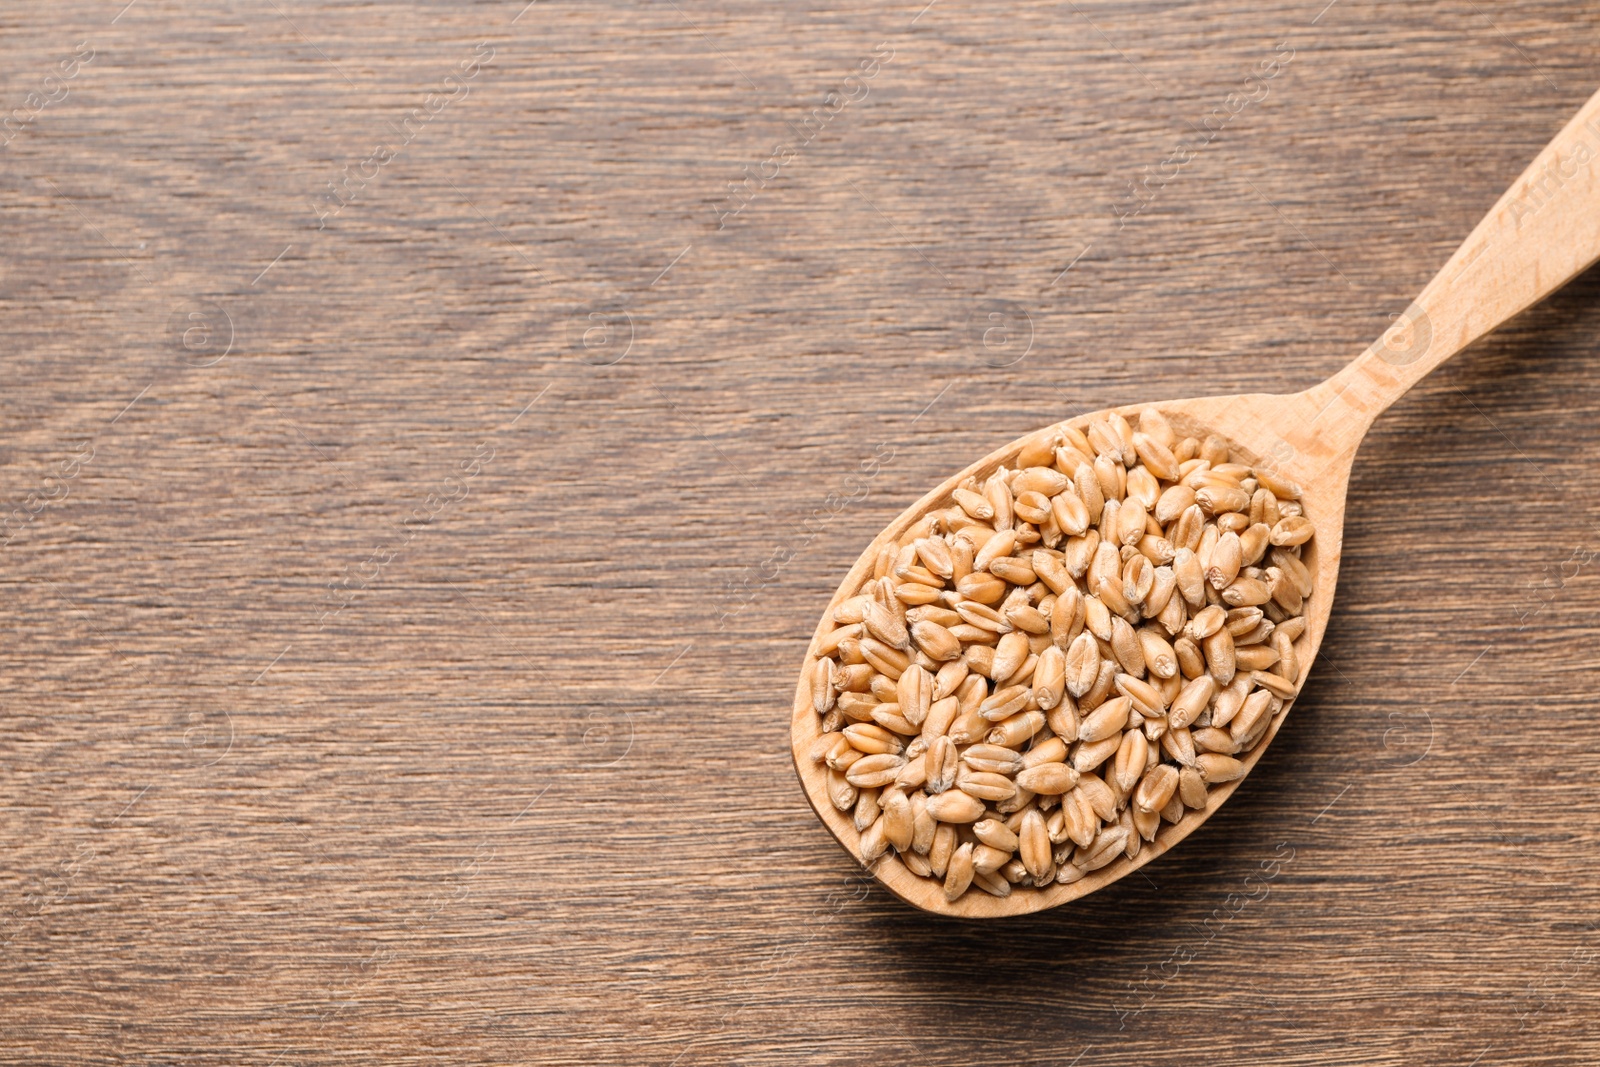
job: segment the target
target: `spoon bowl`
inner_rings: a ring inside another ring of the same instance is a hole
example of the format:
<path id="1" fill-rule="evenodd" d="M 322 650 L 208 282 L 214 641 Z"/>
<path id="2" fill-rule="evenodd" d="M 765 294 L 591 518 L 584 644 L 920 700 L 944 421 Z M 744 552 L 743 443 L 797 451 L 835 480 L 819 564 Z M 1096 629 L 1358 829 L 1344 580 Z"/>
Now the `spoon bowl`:
<path id="1" fill-rule="evenodd" d="M 825 766 L 809 756 L 822 731 L 809 686 L 822 638 L 834 629 L 833 610 L 859 592 L 884 546 L 895 545 L 927 512 L 952 505 L 953 491 L 971 476 L 981 481 L 1001 466 L 1016 467 L 1018 454 L 1034 439 L 1064 426 L 1081 429 L 1113 412 L 1132 420 L 1142 411 L 1154 407 L 1180 436 L 1215 436 L 1228 443 L 1233 459 L 1297 484 L 1304 513 L 1316 531 L 1301 555 L 1314 583 L 1304 605 L 1305 631 L 1295 643 L 1299 664 L 1296 693 L 1305 685 L 1330 618 L 1341 556 L 1345 502 L 1354 456 L 1370 424 L 1424 375 L 1473 342 L 1552 293 L 1600 258 L 1600 99 L 1598 92 L 1528 167 L 1415 301 L 1380 339 L 1333 377 L 1303 392 L 1288 395 L 1244 394 L 1139 404 L 1080 416 L 1028 434 L 957 473 L 905 510 L 874 539 L 839 586 L 813 636 L 797 688 L 790 738 L 797 773 L 813 809 L 839 842 L 892 893 L 922 910 L 956 917 L 983 918 L 1029 913 L 1067 903 L 1121 878 L 1163 854 L 1203 824 L 1236 790 L 1278 732 L 1294 699 L 1290 696 L 1249 751 L 1238 753 L 1246 775 L 1210 787 L 1204 806 L 1187 811 L 1177 823 L 1164 823 L 1133 859 L 1121 858 L 1076 880 L 996 897 L 974 888 L 950 902 L 939 881 L 914 874 L 890 850 L 869 864 L 863 860 L 860 835 L 849 813 L 835 808 L 828 795 Z"/>
<path id="2" fill-rule="evenodd" d="M 1257 395 L 1193 399 L 1125 407 L 1082 415 L 1012 442 L 955 475 L 904 511 L 876 537 L 843 580 L 819 622 L 796 693 L 791 738 L 795 765 L 811 805 L 847 851 L 861 863 L 860 839 L 849 814 L 836 808 L 828 797 L 825 766 L 808 759 L 809 750 L 821 735 L 820 720 L 814 710 L 808 682 L 820 639 L 833 629 L 832 610 L 859 591 L 884 545 L 894 545 L 925 513 L 952 504 L 951 492 L 971 475 L 982 481 L 1001 466 L 1016 467 L 1018 453 L 1031 439 L 1065 425 L 1084 431 L 1090 423 L 1114 412 L 1132 420 L 1143 410 L 1153 407 L 1165 416 L 1179 436 L 1216 436 L 1228 442 L 1234 459 L 1258 467 L 1270 464 L 1275 473 L 1301 486 L 1300 500 L 1316 531 L 1301 558 L 1313 575 L 1313 591 L 1305 602 L 1306 631 L 1295 644 L 1301 662 L 1297 686 L 1304 685 L 1327 625 L 1337 574 L 1349 462 L 1303 454 L 1269 430 L 1263 412 L 1308 409 L 1314 397 Z M 913 874 L 890 852 L 868 867 L 884 886 L 907 903 L 931 912 L 970 918 L 991 917 L 1043 910 L 1074 900 L 1126 875 L 1158 857 L 1194 831 L 1233 794 L 1243 777 L 1211 787 L 1204 808 L 1191 810 L 1177 823 L 1163 823 L 1153 841 L 1146 842 L 1134 859 L 1120 859 L 1073 882 L 999 898 L 973 889 L 953 902 L 946 899 L 940 882 Z M 1277 732 L 1294 700 L 1290 698 L 1251 751 L 1238 756 L 1249 774 Z"/>

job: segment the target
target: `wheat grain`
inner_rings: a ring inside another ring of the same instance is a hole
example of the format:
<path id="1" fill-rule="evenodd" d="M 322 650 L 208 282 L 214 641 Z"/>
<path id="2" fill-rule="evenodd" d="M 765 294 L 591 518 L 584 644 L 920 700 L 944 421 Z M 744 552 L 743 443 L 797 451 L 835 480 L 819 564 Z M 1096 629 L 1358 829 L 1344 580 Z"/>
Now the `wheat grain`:
<path id="1" fill-rule="evenodd" d="M 1023 817 L 1017 835 L 1019 841 L 1018 852 L 1026 872 L 1034 879 L 1036 885 L 1045 885 L 1054 880 L 1055 868 L 1051 846 L 1044 818 L 1038 809 L 1026 811 Z"/>
<path id="2" fill-rule="evenodd" d="M 1010 798 L 1017 793 L 1018 784 L 1004 774 L 981 771 L 973 771 L 964 774 L 958 773 L 956 784 L 957 789 L 981 800 L 999 802 Z"/>
<path id="3" fill-rule="evenodd" d="M 943 890 L 947 900 L 955 901 L 964 893 L 971 884 L 974 876 L 973 857 L 973 844 L 964 843 L 954 850 L 948 861 L 948 869 L 944 877 Z"/>
<path id="4" fill-rule="evenodd" d="M 880 818 L 882 810 L 879 801 L 879 789 L 860 789 L 858 794 L 853 813 L 853 821 L 858 832 L 864 831 Z"/>
<path id="5" fill-rule="evenodd" d="M 938 794 L 930 798 L 928 805 L 929 812 L 938 821 L 955 825 L 973 823 L 983 816 L 986 807 L 983 801 L 961 790 L 953 789 Z"/>
<path id="6" fill-rule="evenodd" d="M 1292 698 L 1298 691 L 1296 683 L 1276 674 L 1263 671 L 1253 671 L 1250 676 L 1252 683 L 1261 687 L 1284 699 Z"/>
<path id="7" fill-rule="evenodd" d="M 908 748 L 908 761 L 895 776 L 894 785 L 903 790 L 920 790 L 927 784 L 928 775 L 927 752 L 911 755 Z"/>
<path id="8" fill-rule="evenodd" d="M 1015 468 L 1001 466 L 965 482 L 874 555 L 871 576 L 834 606 L 801 689 L 819 727 L 804 755 L 824 776 L 828 801 L 854 823 L 864 863 L 894 854 L 912 875 L 939 880 L 952 902 L 973 888 L 998 896 L 1076 882 L 1089 872 L 1139 857 L 1146 842 L 1163 848 L 1165 825 L 1183 826 L 1211 803 L 1210 789 L 1242 776 L 1255 750 L 1303 681 L 1306 600 L 1314 593 L 1306 546 L 1315 533 L 1296 484 L 1236 460 L 1218 437 L 1181 437 L 1158 411 L 1146 409 L 1134 424 L 1114 413 L 1077 427 L 1056 426 L 1023 442 Z"/>
<path id="9" fill-rule="evenodd" d="M 996 724 L 986 735 L 986 740 L 990 743 L 999 744 L 1009 747 L 1017 747 L 1025 743 L 1046 726 L 1044 712 L 1033 710 L 1020 712 Z"/>
<path id="10" fill-rule="evenodd" d="M 1081 742 L 1074 748 L 1071 761 L 1074 770 L 1081 775 L 1086 775 L 1098 769 L 1119 750 L 1121 742 L 1120 733 L 1113 732 L 1111 736 L 1100 740 L 1091 742 L 1087 741 Z"/>
<path id="11" fill-rule="evenodd" d="M 1062 762 L 1049 762 L 1025 768 L 1017 773 L 1016 782 L 1018 786 L 1037 794 L 1054 795 L 1063 794 L 1075 786 L 1078 778 L 1077 772 Z"/>
<path id="12" fill-rule="evenodd" d="M 1169 728 L 1161 733 L 1159 740 L 1161 752 L 1179 766 L 1187 767 L 1194 763 L 1196 752 L 1192 731 L 1185 727 Z"/>
<path id="13" fill-rule="evenodd" d="M 855 762 L 861 758 L 864 754 L 850 746 L 846 742 L 842 750 L 831 750 L 825 759 L 825 762 L 829 768 L 842 774 Z"/>
<path id="14" fill-rule="evenodd" d="M 917 726 L 901 715 L 899 705 L 894 703 L 881 703 L 871 708 L 870 715 L 873 722 L 897 734 L 908 736 L 917 733 Z"/>
<path id="15" fill-rule="evenodd" d="M 1230 781 L 1243 776 L 1246 770 L 1240 761 L 1232 757 L 1217 753 L 1203 753 L 1197 756 L 1196 765 L 1207 784 Z"/>
<path id="16" fill-rule="evenodd" d="M 843 736 L 851 746 L 864 754 L 898 754 L 904 747 L 896 735 L 876 724 L 854 724 L 843 729 Z"/>
<path id="17" fill-rule="evenodd" d="M 1009 896 L 1012 890 L 1011 884 L 996 872 L 982 872 L 974 871 L 973 884 L 994 896 L 1002 898 Z"/>
<path id="18" fill-rule="evenodd" d="M 1059 735 L 1051 737 L 1044 737 L 1022 754 L 1022 767 L 1026 769 L 1040 766 L 1047 763 L 1063 762 L 1068 752 L 1067 742 Z"/>

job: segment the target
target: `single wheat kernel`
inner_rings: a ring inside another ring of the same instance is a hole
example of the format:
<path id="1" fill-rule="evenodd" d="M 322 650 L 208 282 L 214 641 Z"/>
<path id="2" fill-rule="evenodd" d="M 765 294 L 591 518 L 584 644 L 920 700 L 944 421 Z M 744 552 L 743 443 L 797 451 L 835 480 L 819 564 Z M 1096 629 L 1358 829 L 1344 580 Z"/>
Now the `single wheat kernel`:
<path id="1" fill-rule="evenodd" d="M 954 901 L 960 897 L 972 883 L 974 872 L 972 852 L 974 847 L 970 842 L 959 846 L 949 858 L 947 871 L 944 877 L 943 890 L 947 900 Z"/>

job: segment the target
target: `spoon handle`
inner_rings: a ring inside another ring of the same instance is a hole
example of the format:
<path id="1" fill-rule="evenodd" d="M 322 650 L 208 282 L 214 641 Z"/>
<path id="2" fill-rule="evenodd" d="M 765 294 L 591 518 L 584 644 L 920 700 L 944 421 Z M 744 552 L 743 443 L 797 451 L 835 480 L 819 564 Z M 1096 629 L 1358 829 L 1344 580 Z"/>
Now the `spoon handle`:
<path id="1" fill-rule="evenodd" d="M 1600 258 L 1600 93 L 1596 93 L 1518 178 L 1407 310 L 1369 349 L 1332 378 L 1310 391 L 1327 404 L 1338 401 L 1350 409 L 1338 422 L 1349 432 L 1353 448 L 1373 420 L 1423 377 L 1465 347 L 1563 286 Z"/>

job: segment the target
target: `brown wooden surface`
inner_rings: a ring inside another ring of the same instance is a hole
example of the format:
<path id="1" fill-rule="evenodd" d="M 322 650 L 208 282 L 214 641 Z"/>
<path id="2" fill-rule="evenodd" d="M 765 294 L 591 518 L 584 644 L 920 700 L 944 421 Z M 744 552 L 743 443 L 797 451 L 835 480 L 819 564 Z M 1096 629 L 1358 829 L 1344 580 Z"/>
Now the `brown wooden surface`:
<path id="1" fill-rule="evenodd" d="M 1149 397 L 1299 389 L 1332 372 L 1383 330 L 1599 81 L 1600 2 L 1247 3 L 870 6 L 244 3 L 205 8 L 139 1 L 10 6 L 0 33 L 3 79 L 0 462 L 5 639 L 0 645 L 0 1061 L 20 1063 L 1004 1063 L 1581 1064 L 1600 1058 L 1596 700 L 1600 549 L 1600 281 L 1593 273 L 1431 376 L 1377 424 L 1354 469 L 1338 604 L 1310 686 L 1260 767 L 1206 828 L 1141 874 L 1053 913 L 998 924 L 939 921 L 866 886 L 808 808 L 788 762 L 788 706 L 807 636 L 843 571 L 888 518 L 955 469 L 1048 420 Z M 1114 212 L 1129 182 L 1170 157 L 1282 42 L 1294 58 L 1124 227 Z M 739 215 L 717 227 L 729 184 L 805 134 L 807 119 L 875 50 L 894 53 Z M 494 56 L 318 229 L 320 194 L 439 94 L 484 41 Z M 43 82 L 83 42 L 95 56 L 69 80 Z"/>

